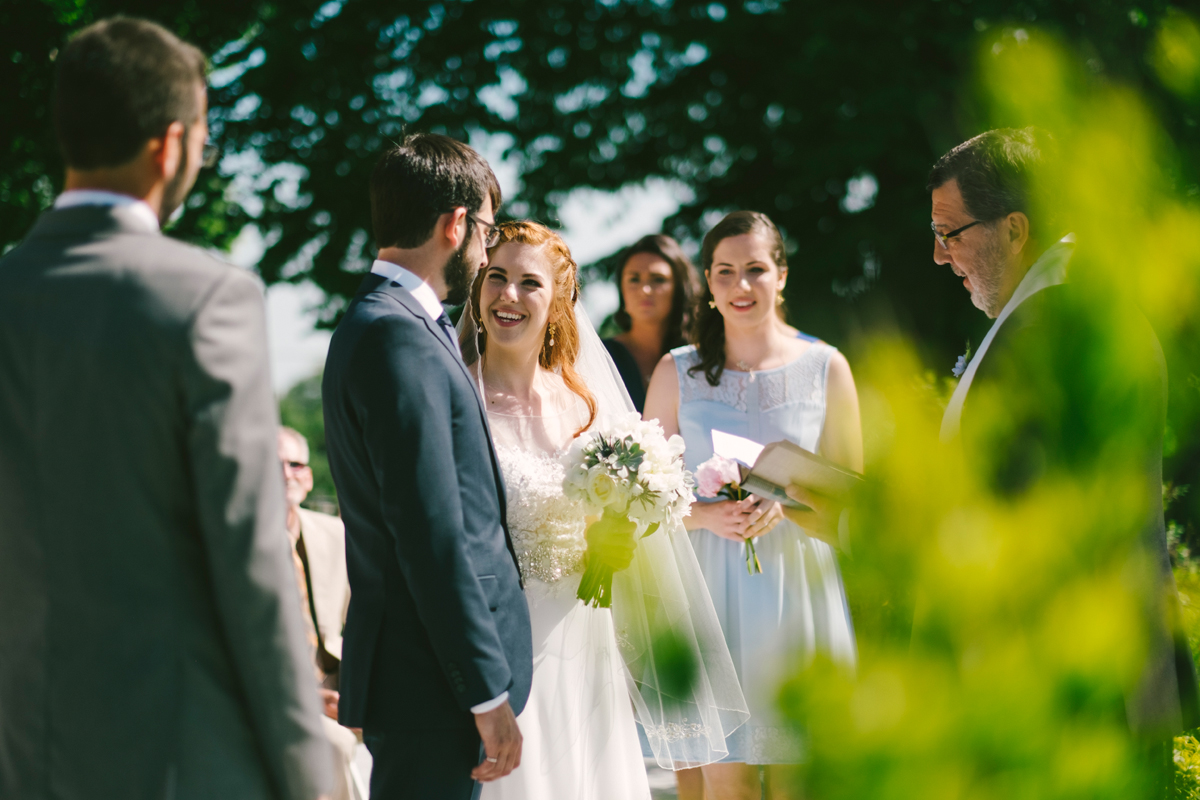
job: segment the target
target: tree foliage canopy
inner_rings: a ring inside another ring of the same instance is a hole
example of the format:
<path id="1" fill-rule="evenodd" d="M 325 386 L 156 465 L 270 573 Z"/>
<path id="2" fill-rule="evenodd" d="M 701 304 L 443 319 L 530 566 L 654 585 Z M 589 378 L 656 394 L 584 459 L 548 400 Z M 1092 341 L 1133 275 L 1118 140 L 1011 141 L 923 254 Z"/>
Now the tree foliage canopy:
<path id="1" fill-rule="evenodd" d="M 1150 57 L 1155 30 L 1173 9 L 1161 0 L 1134 7 L 1112 0 L 902 0 L 890 3 L 802 3 L 797 0 L 413 0 L 400 4 L 369 0 L 189 0 L 167 4 L 141 0 L 1 0 L 0 108 L 0 237 L 0 250 L 18 242 L 61 184 L 61 171 L 48 114 L 53 55 L 74 29 L 118 12 L 158 20 L 212 54 L 210 129 L 226 155 L 220 172 L 204 173 L 173 233 L 199 243 L 223 248 L 250 221 L 260 227 L 268 246 L 258 268 L 266 282 L 312 280 L 326 292 L 325 323 L 333 323 L 372 257 L 366 183 L 380 150 L 409 129 L 442 131 L 464 139 L 501 135 L 521 180 L 504 212 L 553 222 L 565 194 L 577 186 L 614 189 L 658 175 L 685 189 L 667 231 L 695 241 L 721 212 L 743 207 L 765 211 L 784 229 L 792 251 L 788 303 L 796 325 L 835 342 L 885 321 L 914 335 L 927 361 L 947 368 L 969 340 L 977 344 L 989 322 L 971 306 L 950 270 L 932 264 L 925 179 L 932 162 L 950 147 L 996 122 L 980 97 L 978 52 L 991 40 L 1020 46 L 1032 25 L 1066 42 L 1085 81 L 1121 80 L 1143 93 L 1176 143 L 1177 160 L 1160 167 L 1183 192 L 1200 193 L 1200 132 L 1194 96 L 1164 88 Z M 1186 386 L 1191 367 L 1173 372 L 1174 385 Z"/>
<path id="2" fill-rule="evenodd" d="M 0 35 L 8 37 L 4 107 L 24 111 L 3 116 L 9 145 L 0 170 L 0 246 L 16 242 L 51 198 L 60 173 L 47 111 L 53 53 L 73 30 L 97 18 L 120 12 L 157 19 L 212 53 L 212 133 L 239 176 L 207 174 L 176 228 L 179 236 L 222 247 L 250 220 L 259 224 L 270 246 L 258 267 L 266 281 L 312 279 L 330 296 L 329 321 L 356 286 L 371 253 L 365 184 L 378 152 L 407 129 L 442 130 L 458 137 L 504 134 L 522 182 L 506 213 L 552 221 L 566 192 L 581 185 L 611 190 L 653 176 L 670 177 L 690 190 L 667 229 L 695 239 L 718 212 L 738 208 L 765 210 L 785 229 L 794 254 L 790 304 L 805 329 L 839 340 L 850 326 L 887 312 L 942 357 L 952 357 L 983 324 L 948 271 L 930 264 L 925 175 L 937 155 L 986 126 L 971 92 L 980 42 L 1034 24 L 1077 44 L 1090 76 L 1117 76 L 1145 88 L 1188 153 L 1178 179 L 1196 182 L 1196 113 L 1160 86 L 1144 56 L 1156 23 L 1169 7 L 1156 1 L 1139 10 L 1117 2 L 958 0 L 810 4 L 784 0 L 700 3 L 693 0 L 510 0 L 386 3 L 375 0 L 150 3 L 146 0 L 46 0 L 2 5 Z"/>

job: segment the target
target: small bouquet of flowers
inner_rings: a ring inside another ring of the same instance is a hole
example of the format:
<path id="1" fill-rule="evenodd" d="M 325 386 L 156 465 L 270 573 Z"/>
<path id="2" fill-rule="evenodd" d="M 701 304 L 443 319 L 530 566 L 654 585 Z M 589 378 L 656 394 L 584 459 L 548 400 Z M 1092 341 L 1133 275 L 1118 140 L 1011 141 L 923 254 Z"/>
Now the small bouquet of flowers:
<path id="1" fill-rule="evenodd" d="M 578 437 L 565 455 L 564 493 L 568 498 L 583 503 L 589 516 L 604 514 L 625 518 L 634 523 L 636 537 L 650 535 L 664 522 L 679 523 L 691 511 L 693 478 L 683 465 L 684 442 L 678 434 L 667 439 L 658 423 L 643 421 L 636 412 L 629 412 L 605 430 L 586 432 Z M 613 568 L 589 558 L 578 591 L 578 598 L 595 607 L 611 607 Z"/>
<path id="2" fill-rule="evenodd" d="M 701 497 L 708 498 L 722 497 L 730 500 L 739 501 L 745 499 L 748 494 L 740 485 L 741 473 L 737 463 L 730 459 L 714 454 L 711 458 L 698 466 L 695 478 L 697 485 L 696 494 Z M 753 540 L 745 539 L 745 557 L 748 574 L 753 575 L 762 571 Z"/>

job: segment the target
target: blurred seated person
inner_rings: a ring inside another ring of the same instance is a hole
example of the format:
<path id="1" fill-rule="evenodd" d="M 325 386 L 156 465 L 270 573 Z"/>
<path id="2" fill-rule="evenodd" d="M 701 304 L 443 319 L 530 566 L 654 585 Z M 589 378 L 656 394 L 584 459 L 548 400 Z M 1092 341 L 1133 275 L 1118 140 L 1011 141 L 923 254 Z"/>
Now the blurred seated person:
<path id="1" fill-rule="evenodd" d="M 350 770 L 359 738 L 356 732 L 337 723 L 339 695 L 337 691 L 343 629 L 350 598 L 350 589 L 346 565 L 344 525 L 339 518 L 300 507 L 313 487 L 313 475 L 309 462 L 310 451 L 306 438 L 296 430 L 281 425 L 278 436 L 278 452 L 285 480 L 287 509 L 287 530 L 291 544 L 302 608 L 313 656 L 314 670 L 325 713 L 323 720 L 326 735 L 335 749 L 337 770 L 331 800 L 353 800 L 353 779 Z"/>
<path id="2" fill-rule="evenodd" d="M 638 411 L 643 411 L 647 385 L 656 365 L 666 352 L 687 343 L 684 334 L 689 324 L 698 282 L 695 269 L 675 239 L 665 235 L 646 235 L 621 253 L 615 278 L 620 294 L 619 306 L 613 318 L 623 332 L 604 342 Z"/>

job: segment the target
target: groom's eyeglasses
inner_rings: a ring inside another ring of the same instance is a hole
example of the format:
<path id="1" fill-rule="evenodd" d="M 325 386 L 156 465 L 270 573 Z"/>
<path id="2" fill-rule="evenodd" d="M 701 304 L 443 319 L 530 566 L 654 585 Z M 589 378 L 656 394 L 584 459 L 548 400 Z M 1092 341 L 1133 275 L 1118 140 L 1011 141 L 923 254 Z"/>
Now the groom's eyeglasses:
<path id="1" fill-rule="evenodd" d="M 477 225 L 484 227 L 486 232 L 485 241 L 485 248 L 488 249 L 495 247 L 499 240 L 500 230 L 496 227 L 496 223 L 483 220 L 474 214 L 469 214 L 470 219 L 474 221 Z"/>
<path id="2" fill-rule="evenodd" d="M 220 154 L 220 149 L 217 145 L 207 141 L 202 149 L 201 164 L 202 168 L 210 169 L 214 167 L 218 162 Z"/>
<path id="3" fill-rule="evenodd" d="M 974 226 L 982 223 L 982 221 L 977 220 L 947 233 L 943 234 L 938 231 L 935 223 L 931 222 L 931 228 L 937 242 L 944 249 L 949 250 L 949 240 L 959 235 L 968 229 Z"/>

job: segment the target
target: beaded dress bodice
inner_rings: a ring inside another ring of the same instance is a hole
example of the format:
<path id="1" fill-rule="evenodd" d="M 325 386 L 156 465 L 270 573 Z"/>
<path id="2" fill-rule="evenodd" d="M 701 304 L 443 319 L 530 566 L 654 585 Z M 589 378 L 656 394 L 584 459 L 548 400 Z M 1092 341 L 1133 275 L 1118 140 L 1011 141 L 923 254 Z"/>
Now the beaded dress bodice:
<path id="1" fill-rule="evenodd" d="M 533 578 L 550 585 L 581 571 L 583 555 L 586 549 L 585 530 L 585 512 L 581 504 L 566 497 L 563 491 L 564 468 L 558 453 L 552 454 L 533 452 L 510 445 L 499 445 L 496 450 L 507 489 L 508 526 L 523 577 L 527 580 Z"/>

